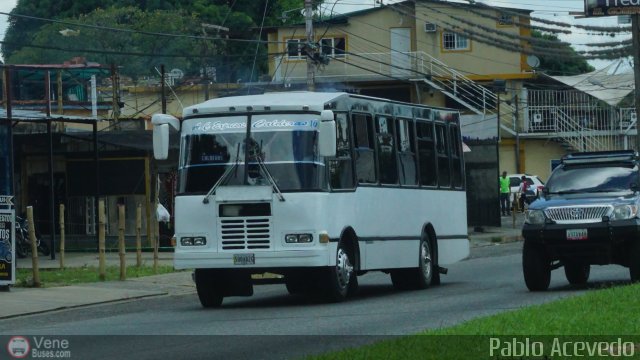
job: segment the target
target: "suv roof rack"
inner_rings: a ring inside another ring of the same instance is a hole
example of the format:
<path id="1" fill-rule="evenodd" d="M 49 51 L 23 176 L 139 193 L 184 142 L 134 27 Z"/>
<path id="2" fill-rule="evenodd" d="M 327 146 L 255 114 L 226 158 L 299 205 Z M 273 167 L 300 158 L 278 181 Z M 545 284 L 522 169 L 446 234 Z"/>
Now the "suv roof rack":
<path id="1" fill-rule="evenodd" d="M 561 162 L 567 164 L 595 163 L 610 162 L 633 162 L 638 160 L 638 154 L 633 150 L 618 150 L 614 151 L 608 151 L 586 152 L 574 153 L 566 155 L 562 158 Z"/>

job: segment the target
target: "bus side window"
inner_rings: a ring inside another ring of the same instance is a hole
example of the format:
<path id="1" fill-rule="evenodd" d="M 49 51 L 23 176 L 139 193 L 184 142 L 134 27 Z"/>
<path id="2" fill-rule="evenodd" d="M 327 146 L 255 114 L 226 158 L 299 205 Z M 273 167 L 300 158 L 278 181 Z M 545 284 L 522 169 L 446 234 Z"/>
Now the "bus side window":
<path id="1" fill-rule="evenodd" d="M 450 187 L 451 185 L 450 165 L 449 156 L 449 144 L 447 136 L 446 125 L 444 124 L 436 124 L 436 150 L 437 154 L 438 174 L 438 182 L 441 187 Z"/>
<path id="2" fill-rule="evenodd" d="M 421 185 L 430 186 L 436 186 L 437 184 L 436 155 L 434 148 L 435 144 L 434 130 L 432 121 L 417 120 L 416 124 L 418 141 L 420 180 Z"/>
<path id="3" fill-rule="evenodd" d="M 347 113 L 336 113 L 335 117 L 336 125 L 336 148 L 337 146 L 336 158 L 329 161 L 329 167 L 331 187 L 333 189 L 353 189 L 355 185 L 354 182 L 352 161 L 351 152 L 350 129 L 349 125 Z"/>
<path id="4" fill-rule="evenodd" d="M 376 119 L 376 132 L 378 152 L 378 167 L 380 170 L 380 180 L 381 184 L 398 184 L 398 178 L 396 148 L 394 137 L 394 133 L 393 118 L 384 116 L 378 116 Z"/>
<path id="5" fill-rule="evenodd" d="M 449 129 L 450 131 L 450 145 L 452 176 L 452 185 L 457 188 L 463 187 L 463 178 L 461 148 L 459 128 L 454 125 L 450 125 Z"/>
<path id="6" fill-rule="evenodd" d="M 418 185 L 416 163 L 415 140 L 413 124 L 408 120 L 399 118 L 396 122 L 397 129 L 396 130 L 399 158 L 399 177 L 401 185 L 406 185 L 413 186 Z"/>
<path id="7" fill-rule="evenodd" d="M 377 183 L 375 164 L 375 152 L 374 148 L 372 120 L 371 116 L 363 114 L 352 114 L 352 118 L 354 131 L 354 141 L 356 176 L 359 183 Z"/>

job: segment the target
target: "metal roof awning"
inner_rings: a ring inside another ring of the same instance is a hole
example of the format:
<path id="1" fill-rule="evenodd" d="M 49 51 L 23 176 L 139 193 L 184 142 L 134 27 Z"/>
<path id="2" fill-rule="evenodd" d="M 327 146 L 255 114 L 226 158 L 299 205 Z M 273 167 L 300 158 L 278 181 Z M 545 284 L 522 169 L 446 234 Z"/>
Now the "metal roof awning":
<path id="1" fill-rule="evenodd" d="M 572 76 L 556 76 L 544 75 L 550 78 L 588 94 L 615 107 L 618 104 L 635 89 L 634 76 L 633 72 L 627 72 L 619 74 L 610 74 L 609 72 L 612 66 L 617 63 L 614 63 L 602 69 L 592 72 L 584 74 Z"/>

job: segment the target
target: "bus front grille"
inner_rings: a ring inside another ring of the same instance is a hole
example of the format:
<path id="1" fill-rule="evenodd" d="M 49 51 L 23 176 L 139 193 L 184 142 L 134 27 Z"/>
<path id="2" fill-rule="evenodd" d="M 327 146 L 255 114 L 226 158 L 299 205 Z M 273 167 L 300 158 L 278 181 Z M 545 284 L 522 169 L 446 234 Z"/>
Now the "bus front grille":
<path id="1" fill-rule="evenodd" d="M 270 249 L 270 243 L 271 223 L 269 218 L 263 217 L 250 217 L 246 218 L 223 218 L 219 220 L 219 239 L 221 239 L 222 250 L 266 250 Z"/>

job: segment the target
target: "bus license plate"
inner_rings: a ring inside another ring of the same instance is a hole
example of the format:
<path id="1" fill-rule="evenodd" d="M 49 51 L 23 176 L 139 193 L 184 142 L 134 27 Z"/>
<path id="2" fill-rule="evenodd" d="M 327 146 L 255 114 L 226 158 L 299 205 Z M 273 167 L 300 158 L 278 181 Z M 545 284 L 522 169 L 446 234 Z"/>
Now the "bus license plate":
<path id="1" fill-rule="evenodd" d="M 234 254 L 233 257 L 233 261 L 234 265 L 254 265 L 255 263 L 255 254 L 251 253 L 249 254 Z"/>
<path id="2" fill-rule="evenodd" d="M 586 240 L 588 237 L 587 229 L 567 229 L 566 232 L 566 236 L 567 240 Z"/>

